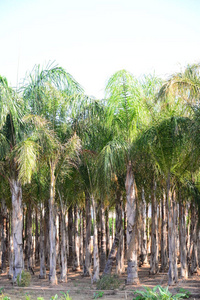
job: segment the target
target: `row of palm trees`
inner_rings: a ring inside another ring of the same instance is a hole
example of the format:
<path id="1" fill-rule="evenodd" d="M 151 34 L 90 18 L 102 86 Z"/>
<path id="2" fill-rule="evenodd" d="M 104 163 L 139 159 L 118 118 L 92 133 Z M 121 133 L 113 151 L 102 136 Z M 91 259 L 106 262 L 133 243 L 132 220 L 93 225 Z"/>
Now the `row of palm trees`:
<path id="1" fill-rule="evenodd" d="M 45 241 L 49 246 L 49 280 L 52 285 L 57 284 L 57 215 L 60 210 L 60 252 L 61 280 L 67 281 L 67 241 L 71 246 L 70 235 L 66 237 L 66 216 L 68 216 L 68 228 L 70 232 L 72 210 L 74 206 L 74 266 L 79 266 L 78 221 L 78 207 L 83 213 L 83 217 L 79 223 L 80 229 L 85 224 L 86 232 L 83 240 L 84 274 L 91 276 L 93 282 L 99 281 L 100 265 L 104 275 L 111 272 L 113 260 L 124 255 L 122 250 L 125 238 L 127 265 L 127 284 L 138 283 L 138 249 L 139 239 L 145 242 L 141 251 L 145 257 L 147 252 L 144 235 L 148 227 L 141 229 L 140 220 L 148 220 L 148 216 L 144 212 L 146 203 L 151 203 L 151 250 L 150 273 L 155 274 L 158 270 L 158 225 L 157 221 L 158 203 L 162 209 L 162 229 L 161 266 L 164 270 L 169 266 L 168 276 L 170 286 L 178 281 L 177 260 L 177 230 L 179 221 L 181 277 L 188 277 L 188 257 L 193 257 L 193 261 L 198 267 L 197 242 L 198 234 L 197 215 L 191 223 L 191 238 L 189 251 L 187 247 L 187 230 L 190 226 L 184 215 L 189 202 L 194 211 L 198 210 L 199 198 L 199 130 L 200 126 L 199 93 L 200 84 L 199 65 L 187 66 L 183 72 L 173 75 L 165 82 L 154 76 L 145 76 L 139 80 L 125 70 L 117 72 L 108 80 L 104 99 L 98 100 L 87 96 L 80 85 L 61 67 L 49 65 L 43 70 L 37 65 L 18 89 L 10 88 L 5 77 L 0 77 L 1 183 L 1 208 L 4 209 L 5 203 L 11 213 L 9 248 L 10 246 L 9 273 L 14 281 L 24 268 L 24 252 L 23 229 L 27 228 L 27 247 L 31 250 L 33 224 L 24 222 L 24 207 L 30 214 L 26 219 L 31 220 L 31 209 L 36 206 L 40 214 L 40 223 L 38 231 L 40 236 L 40 278 L 45 277 Z M 105 210 L 114 207 L 117 213 L 115 235 L 112 247 L 105 263 L 106 256 L 105 221 Z M 99 262 L 98 231 L 98 222 L 96 214 L 101 206 L 101 251 L 104 259 Z M 91 272 L 91 207 L 93 223 L 93 272 Z M 48 217 L 46 224 L 44 211 Z M 32 264 L 28 259 L 28 268 Z M 69 257 L 72 249 L 68 248 Z"/>

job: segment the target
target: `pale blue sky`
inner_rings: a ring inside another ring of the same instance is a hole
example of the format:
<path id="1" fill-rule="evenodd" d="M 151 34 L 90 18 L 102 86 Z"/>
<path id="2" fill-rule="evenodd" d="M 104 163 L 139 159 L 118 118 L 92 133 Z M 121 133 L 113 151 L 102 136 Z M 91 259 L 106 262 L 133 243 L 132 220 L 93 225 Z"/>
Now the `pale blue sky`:
<path id="1" fill-rule="evenodd" d="M 35 64 L 45 65 L 50 60 L 54 60 L 68 71 L 85 89 L 88 94 L 103 98 L 103 91 L 107 80 L 116 70 L 127 69 L 136 76 L 154 72 L 159 75 L 166 76 L 173 72 L 180 70 L 180 65 L 184 66 L 188 63 L 200 62 L 200 0 L 84 0 L 0 0 L 0 74 L 7 77 L 12 87 L 25 76 L 26 71 L 31 70 Z"/>

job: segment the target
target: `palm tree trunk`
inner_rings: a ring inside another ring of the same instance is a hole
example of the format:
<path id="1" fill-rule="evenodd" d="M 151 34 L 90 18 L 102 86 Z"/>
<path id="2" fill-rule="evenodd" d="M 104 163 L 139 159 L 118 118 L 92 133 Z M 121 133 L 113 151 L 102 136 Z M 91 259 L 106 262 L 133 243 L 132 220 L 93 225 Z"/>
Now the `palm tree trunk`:
<path id="1" fill-rule="evenodd" d="M 200 267 L 200 229 L 198 225 L 197 238 L 197 246 L 198 258 L 199 266 L 197 267 Z"/>
<path id="2" fill-rule="evenodd" d="M 151 201 L 152 207 L 151 205 L 152 218 L 151 237 L 151 253 L 150 268 L 150 272 L 148 272 L 152 275 L 154 275 L 158 273 L 158 225 L 157 206 L 157 202 L 155 193 L 156 191 L 156 184 L 153 180 L 152 182 L 152 186 Z"/>
<path id="3" fill-rule="evenodd" d="M 50 262 L 49 264 L 50 252 L 49 233 L 49 207 L 48 202 L 50 201 L 45 201 L 44 207 L 45 211 L 44 220 L 45 220 L 44 225 L 44 237 L 45 253 L 45 261 L 48 268 L 49 268 Z"/>
<path id="4" fill-rule="evenodd" d="M 160 201 L 158 205 L 159 216 L 158 219 L 158 261 L 161 257 L 160 255 L 161 253 L 161 235 L 162 219 L 162 213 L 161 198 Z"/>
<path id="5" fill-rule="evenodd" d="M 61 231 L 61 223 L 60 225 L 61 221 L 60 214 L 58 212 L 58 207 L 59 206 L 55 205 L 55 211 L 54 209 L 55 217 L 55 230 L 56 240 L 55 238 L 56 244 L 56 265 L 60 266 L 61 265 L 60 261 L 61 253 L 60 254 L 61 249 L 60 245 Z"/>
<path id="6" fill-rule="evenodd" d="M 52 161 L 50 164 L 50 169 L 51 175 L 50 173 L 51 178 L 50 189 L 49 208 L 49 233 L 50 253 L 50 263 L 49 280 L 51 285 L 53 285 L 57 284 L 56 267 L 56 226 L 55 221 L 56 223 L 55 210 L 55 165 Z"/>
<path id="7" fill-rule="evenodd" d="M 191 216 L 190 207 L 189 203 L 186 203 L 186 219 L 188 219 L 188 222 L 186 230 L 187 232 L 187 239 L 186 237 L 187 245 L 187 252 L 189 256 L 190 248 L 190 234 L 191 220 Z"/>
<path id="8" fill-rule="evenodd" d="M 147 243 L 147 261 L 148 259 L 148 258 L 151 252 L 150 247 L 151 242 L 150 235 L 150 228 L 149 213 L 149 205 L 150 207 L 149 203 L 147 203 L 146 208 L 146 227 Z"/>
<path id="9" fill-rule="evenodd" d="M 69 242 L 68 237 L 69 239 L 68 228 L 68 211 L 66 206 L 65 219 L 65 227 L 66 241 L 66 246 L 65 244 L 66 250 L 67 261 L 68 263 L 69 248 Z"/>
<path id="10" fill-rule="evenodd" d="M 10 230 L 10 224 L 9 213 L 7 210 L 6 217 L 6 236 L 5 240 L 6 252 L 6 259 L 8 262 L 9 258 L 9 246 L 10 232 L 11 228 Z"/>
<path id="11" fill-rule="evenodd" d="M 73 254 L 74 256 L 73 249 L 73 217 L 72 206 L 71 204 L 68 210 L 68 236 L 69 252 L 69 256 L 68 265 L 71 266 L 72 266 L 73 262 Z"/>
<path id="12" fill-rule="evenodd" d="M 8 275 L 9 279 L 12 279 L 14 275 L 14 267 L 13 269 L 14 263 L 14 254 L 13 237 L 13 229 L 12 214 L 12 210 L 9 215 L 10 231 L 9 246 L 10 244 L 9 251 L 9 273 Z"/>
<path id="13" fill-rule="evenodd" d="M 81 210 L 79 211 L 80 219 L 80 244 L 79 242 L 80 246 L 80 266 L 83 266 L 84 259 L 83 252 L 83 214 Z"/>
<path id="14" fill-rule="evenodd" d="M 79 248 L 79 244 L 78 227 L 78 211 L 77 206 L 75 203 L 74 210 L 74 259 L 73 270 L 76 271 L 80 270 L 80 261 Z"/>
<path id="15" fill-rule="evenodd" d="M 127 251 L 127 217 L 126 208 L 126 204 L 123 203 L 124 219 L 124 225 L 123 223 L 124 227 L 124 259 L 126 259 Z"/>
<path id="16" fill-rule="evenodd" d="M 33 233 L 32 240 L 32 248 L 31 253 L 32 267 L 35 267 L 36 262 L 35 260 L 36 246 L 35 241 L 36 243 L 35 238 L 35 231 L 36 230 L 32 230 L 32 235 Z M 33 227 L 34 229 L 36 228 L 34 222 L 35 218 L 34 211 L 32 211 L 32 217 Z"/>
<path id="17" fill-rule="evenodd" d="M 0 231 L 1 237 L 1 271 L 3 274 L 6 269 L 6 250 L 7 249 L 6 244 L 6 239 L 7 233 L 6 229 L 7 221 L 7 208 L 5 204 L 5 200 L 3 198 L 1 204 L 0 220 L 1 232 Z"/>
<path id="18" fill-rule="evenodd" d="M 113 210 L 112 215 L 112 243 L 113 243 L 115 235 L 114 221 L 114 217 L 115 213 Z"/>
<path id="19" fill-rule="evenodd" d="M 109 211 L 107 207 L 105 214 L 106 218 L 106 257 L 108 258 L 110 250 L 110 236 L 109 221 Z"/>
<path id="20" fill-rule="evenodd" d="M 4 232 L 3 216 L 2 212 L 2 208 L 1 206 L 0 215 L 0 267 L 2 271 L 2 259 L 3 261 L 2 257 L 3 249 L 1 248 L 3 248 Z"/>
<path id="21" fill-rule="evenodd" d="M 14 257 L 14 263 L 13 267 L 14 273 L 13 280 L 16 281 L 18 275 L 21 276 L 21 273 L 24 267 L 23 254 L 23 243 L 22 238 L 23 222 L 22 197 L 22 189 L 20 181 L 19 181 L 15 179 L 11 179 L 10 183 L 10 187 L 12 196 L 12 216 L 13 236 Z"/>
<path id="22" fill-rule="evenodd" d="M 177 263 L 176 250 L 176 233 L 175 222 L 176 214 L 175 207 L 174 198 L 172 198 L 170 191 L 170 175 L 168 175 L 167 186 L 167 193 L 168 213 L 168 236 L 169 256 L 169 263 L 168 280 L 168 284 L 171 285 L 175 285 L 178 281 Z"/>
<path id="23" fill-rule="evenodd" d="M 23 237 L 23 241 L 24 257 L 25 261 L 27 261 L 28 257 L 28 247 L 27 243 L 28 239 L 27 227 L 28 217 L 28 210 L 26 206 L 26 210 L 24 207 L 23 212 L 23 234 L 22 232 Z"/>
<path id="24" fill-rule="evenodd" d="M 98 281 L 99 279 L 99 260 L 98 243 L 97 228 L 96 211 L 96 200 L 95 202 L 94 197 L 92 194 L 91 201 L 92 199 L 93 216 L 93 224 L 94 228 L 93 241 L 93 274 L 92 281 L 93 283 Z"/>
<path id="25" fill-rule="evenodd" d="M 97 232 L 98 240 L 98 252 L 100 257 L 101 251 L 101 226 L 102 228 L 101 223 L 101 205 L 98 205 L 97 203 L 97 210 L 96 212 L 97 216 L 96 214 L 97 224 L 97 228 L 98 234 Z"/>
<path id="26" fill-rule="evenodd" d="M 198 223 L 197 214 L 197 210 L 194 203 L 191 203 L 191 217 L 192 215 L 191 223 L 191 227 L 190 232 L 191 230 L 191 235 L 190 239 L 191 241 L 190 245 L 189 258 L 189 262 L 191 263 L 190 270 L 191 274 L 197 273 L 198 263 L 197 245 L 197 227 Z"/>
<path id="27" fill-rule="evenodd" d="M 124 233 L 122 216 L 123 210 L 123 202 L 122 195 L 119 200 L 120 200 L 119 204 L 116 205 L 116 220 L 115 224 L 117 225 L 115 227 L 116 229 L 118 224 L 119 236 L 119 246 L 117 251 L 116 260 L 116 274 L 120 275 L 121 274 L 123 273 L 125 269 L 124 266 Z"/>
<path id="28" fill-rule="evenodd" d="M 127 244 L 128 248 L 127 253 L 127 260 L 128 264 L 127 271 L 127 277 L 126 284 L 138 284 L 139 282 L 137 266 L 137 218 L 136 201 L 137 203 L 136 186 L 135 181 L 132 169 L 132 165 L 130 161 L 127 167 L 126 183 L 125 183 L 127 202 Z"/>
<path id="29" fill-rule="evenodd" d="M 163 192 L 163 196 L 161 202 L 162 217 L 161 234 L 161 266 L 160 270 L 161 272 L 165 272 L 168 268 L 168 261 L 167 244 L 167 216 L 166 209 L 167 211 L 166 195 L 164 190 Z"/>
<path id="30" fill-rule="evenodd" d="M 45 257 L 45 252 L 44 239 L 45 241 L 44 234 L 45 236 L 44 229 L 45 223 L 44 212 L 44 208 L 42 204 L 41 203 L 40 218 L 40 247 L 39 251 L 40 259 L 40 271 L 39 278 L 41 279 L 45 279 L 46 277 Z"/>
<path id="31" fill-rule="evenodd" d="M 39 242 L 39 230 L 38 225 L 40 222 L 38 215 L 38 210 L 36 207 L 35 212 L 35 261 L 38 261 L 39 257 L 39 247 L 40 249 Z"/>
<path id="32" fill-rule="evenodd" d="M 90 198 L 88 193 L 86 191 L 85 195 L 86 207 L 86 246 L 85 261 L 83 271 L 83 275 L 86 276 L 91 276 L 91 213 Z"/>
<path id="33" fill-rule="evenodd" d="M 180 191 L 179 189 L 179 229 L 180 239 L 179 237 L 180 245 L 180 254 L 181 272 L 181 278 L 187 279 L 188 277 L 188 273 L 187 256 L 186 237 L 186 217 L 185 204 L 186 203 L 182 202 Z"/>
<path id="34" fill-rule="evenodd" d="M 85 209 L 84 207 L 82 215 L 83 219 L 83 266 L 84 264 L 86 252 L 86 214 Z"/>
<path id="35" fill-rule="evenodd" d="M 120 241 L 120 239 L 122 232 L 121 232 L 123 227 L 122 222 L 122 208 L 120 202 L 120 198 L 121 194 L 118 190 L 117 192 L 116 207 L 116 225 L 115 236 L 109 256 L 106 263 L 105 268 L 103 272 L 103 276 L 112 274 L 111 273 L 113 264 L 116 259 L 117 251 L 119 247 Z"/>
<path id="36" fill-rule="evenodd" d="M 101 202 L 101 247 L 100 264 L 100 268 L 101 272 L 104 270 L 106 262 L 106 228 L 105 217 L 105 213 L 104 204 L 102 200 Z"/>
<path id="37" fill-rule="evenodd" d="M 32 260 L 33 252 L 32 254 L 33 249 L 32 244 L 32 208 L 30 202 L 28 206 L 27 217 L 27 269 L 32 271 L 33 266 L 32 264 Z"/>
<path id="38" fill-rule="evenodd" d="M 179 261 L 180 264 L 180 254 L 179 243 L 180 245 L 179 240 L 179 206 L 178 199 L 177 201 L 175 197 L 175 207 L 176 215 L 175 220 L 176 236 L 176 249 L 177 265 Z M 174 191 L 174 195 L 176 198 L 176 194 Z"/>
<path id="39" fill-rule="evenodd" d="M 142 195 L 141 212 L 141 230 L 141 244 L 142 242 L 141 249 L 141 260 L 142 264 L 147 264 L 147 242 L 146 225 L 146 204 L 145 200 L 144 189 L 142 189 Z"/>
<path id="40" fill-rule="evenodd" d="M 62 208 L 61 211 L 61 256 L 60 260 L 61 264 L 61 273 L 60 278 L 61 282 L 67 282 L 67 261 L 66 244 L 66 230 L 65 215 L 65 211 L 64 213 Z"/>

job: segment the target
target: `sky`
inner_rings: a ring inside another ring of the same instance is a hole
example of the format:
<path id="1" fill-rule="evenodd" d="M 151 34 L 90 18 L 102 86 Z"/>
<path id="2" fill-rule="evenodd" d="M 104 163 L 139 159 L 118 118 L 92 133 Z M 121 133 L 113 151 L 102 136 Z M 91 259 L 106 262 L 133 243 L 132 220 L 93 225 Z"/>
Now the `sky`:
<path id="1" fill-rule="evenodd" d="M 167 79 L 169 75 L 182 69 L 188 64 L 200 62 L 200 0 L 194 0 L 70 0 L 0 0 L 0 76 L 6 76 L 10 85 L 14 87 L 18 86 L 27 73 L 33 69 L 34 65 L 39 64 L 44 68 L 50 61 L 61 66 L 75 78 L 82 86 L 87 94 L 99 98 L 103 97 L 106 83 L 110 76 L 118 70 L 125 69 L 137 77 L 147 74 L 152 73 Z"/>

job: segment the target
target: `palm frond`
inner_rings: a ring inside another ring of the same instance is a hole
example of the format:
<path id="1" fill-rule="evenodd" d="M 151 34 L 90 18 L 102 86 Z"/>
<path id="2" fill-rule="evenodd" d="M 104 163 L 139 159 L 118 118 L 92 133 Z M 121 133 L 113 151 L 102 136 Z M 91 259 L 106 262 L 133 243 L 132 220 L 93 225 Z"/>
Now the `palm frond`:
<path id="1" fill-rule="evenodd" d="M 59 175 L 62 168 L 62 174 L 69 176 L 70 172 L 71 172 L 72 168 L 77 168 L 77 167 L 80 162 L 81 141 L 81 140 L 75 133 L 66 143 L 61 146 L 61 152 L 57 155 L 61 156 L 59 157 L 58 166 L 56 170 L 56 179 Z"/>
<path id="2" fill-rule="evenodd" d="M 181 97 L 184 101 L 193 105 L 199 104 L 200 90 L 200 64 L 194 64 L 192 65 L 188 65 L 183 72 L 176 73 L 174 74 L 165 82 L 160 90 L 158 97 L 166 99 L 170 94 L 176 97 Z"/>
<path id="3" fill-rule="evenodd" d="M 30 139 L 26 139 L 17 146 L 15 152 L 16 150 L 17 156 L 16 154 L 17 165 L 18 163 L 19 178 L 23 184 L 31 182 L 31 178 L 33 173 L 36 168 L 39 150 L 39 145 L 32 140 Z"/>

